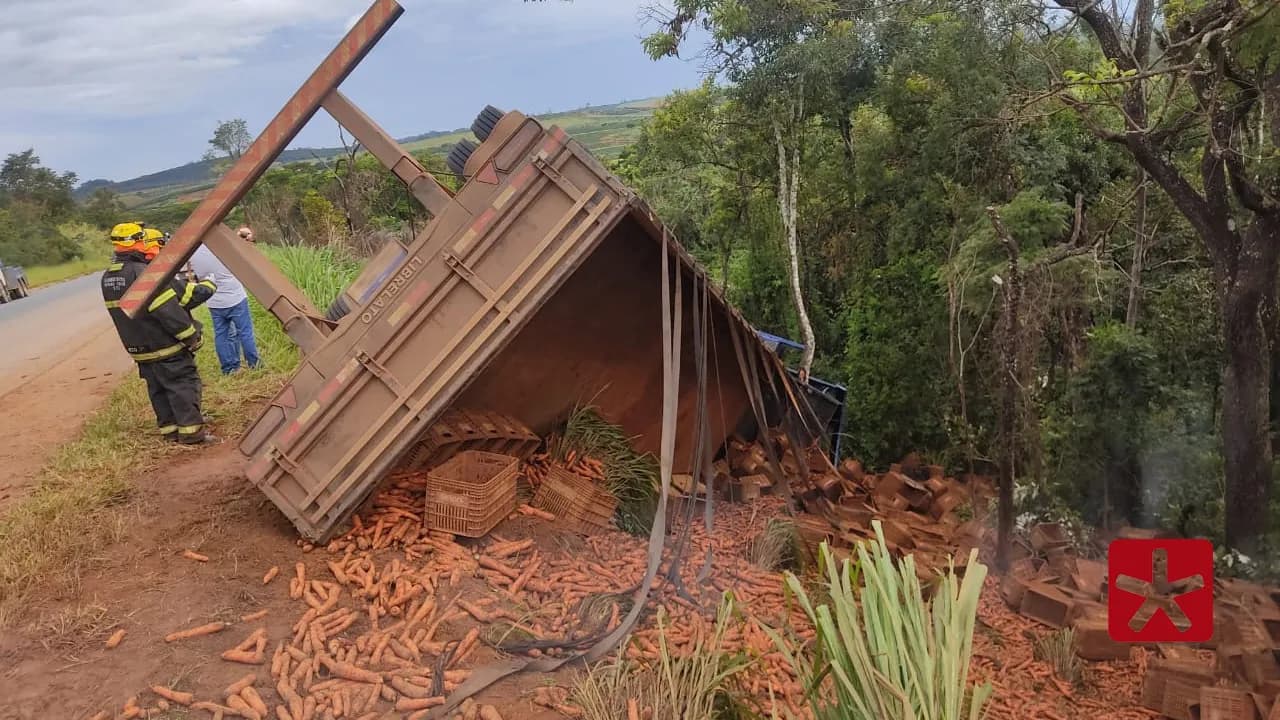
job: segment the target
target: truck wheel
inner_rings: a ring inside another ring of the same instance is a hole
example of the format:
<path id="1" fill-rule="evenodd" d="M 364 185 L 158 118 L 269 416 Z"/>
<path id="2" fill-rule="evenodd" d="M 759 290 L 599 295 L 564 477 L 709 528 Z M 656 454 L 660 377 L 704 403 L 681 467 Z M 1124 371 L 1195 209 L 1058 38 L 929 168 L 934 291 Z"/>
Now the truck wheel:
<path id="1" fill-rule="evenodd" d="M 465 165 L 470 156 L 479 145 L 467 139 L 463 139 L 456 143 L 447 156 L 446 163 L 450 170 L 460 177 L 464 176 Z"/>
<path id="2" fill-rule="evenodd" d="M 345 295 L 339 295 L 331 304 L 326 312 L 326 318 L 332 322 L 336 322 L 350 312 L 350 308 L 347 302 Z"/>
<path id="3" fill-rule="evenodd" d="M 30 291 L 27 279 L 23 278 L 20 282 L 20 292 L 19 297 L 24 298 L 29 297 Z"/>
<path id="4" fill-rule="evenodd" d="M 471 129 L 474 135 L 483 142 L 487 139 L 497 124 L 505 114 L 505 112 L 489 104 L 480 112 L 472 124 Z"/>

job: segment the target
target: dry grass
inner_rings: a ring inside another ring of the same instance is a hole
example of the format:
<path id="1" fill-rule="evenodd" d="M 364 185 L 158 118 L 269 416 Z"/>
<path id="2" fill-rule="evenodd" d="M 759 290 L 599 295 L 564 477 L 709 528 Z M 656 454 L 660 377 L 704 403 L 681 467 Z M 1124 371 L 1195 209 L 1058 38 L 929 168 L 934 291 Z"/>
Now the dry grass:
<path id="1" fill-rule="evenodd" d="M 770 519 L 763 531 L 753 539 L 748 549 L 748 561 L 764 570 L 775 571 L 795 567 L 799 560 L 801 544 L 797 529 L 793 521 L 781 518 Z"/>
<path id="2" fill-rule="evenodd" d="M 574 702 L 580 707 L 586 720 L 615 720 L 628 717 L 628 704 L 632 699 L 637 702 L 641 717 L 651 720 L 711 720 L 718 717 L 717 706 L 725 700 L 728 682 L 748 665 L 747 661 L 727 654 L 723 649 L 723 638 L 729 623 L 735 618 L 732 601 L 727 595 L 720 608 L 714 633 L 698 640 L 687 654 L 674 656 L 665 642 L 664 611 L 658 610 L 660 659 L 655 663 L 644 664 L 626 660 L 621 655 L 590 668 L 576 686 L 573 693 Z"/>
<path id="3" fill-rule="evenodd" d="M 1035 659 L 1049 664 L 1059 678 L 1073 685 L 1078 685 L 1083 681 L 1085 664 L 1075 653 L 1074 630 L 1067 628 L 1041 637 L 1034 642 L 1033 651 Z"/>

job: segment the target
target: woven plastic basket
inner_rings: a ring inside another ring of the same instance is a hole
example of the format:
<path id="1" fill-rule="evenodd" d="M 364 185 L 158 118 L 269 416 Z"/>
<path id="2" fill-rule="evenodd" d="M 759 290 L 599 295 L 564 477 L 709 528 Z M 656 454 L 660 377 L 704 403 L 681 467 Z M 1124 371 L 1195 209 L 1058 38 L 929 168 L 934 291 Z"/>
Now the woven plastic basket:
<path id="1" fill-rule="evenodd" d="M 464 451 L 428 472 L 425 510 L 427 523 L 430 528 L 466 537 L 482 537 L 517 507 L 516 489 L 519 461 L 515 457 L 479 451 Z"/>
<path id="2" fill-rule="evenodd" d="M 532 505 L 547 511 L 561 518 L 571 529 L 586 532 L 610 527 L 618 501 L 604 488 L 557 465 L 552 465 L 533 498 Z"/>

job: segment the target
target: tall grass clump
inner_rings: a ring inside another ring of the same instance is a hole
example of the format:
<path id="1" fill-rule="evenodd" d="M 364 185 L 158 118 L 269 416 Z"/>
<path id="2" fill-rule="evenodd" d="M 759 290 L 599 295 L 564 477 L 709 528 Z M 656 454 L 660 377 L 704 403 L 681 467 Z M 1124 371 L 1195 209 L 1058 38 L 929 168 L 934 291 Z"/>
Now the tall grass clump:
<path id="1" fill-rule="evenodd" d="M 359 272 L 362 263 L 341 246 L 331 244 L 319 247 L 299 245 L 279 245 L 263 246 L 263 251 L 300 290 L 322 311 L 330 305 Z"/>
<path id="2" fill-rule="evenodd" d="M 633 534 L 646 535 L 651 531 L 658 500 L 659 468 L 657 460 L 649 453 L 641 454 L 634 449 L 631 440 L 621 428 L 604 420 L 592 406 L 578 406 L 567 420 L 563 435 L 553 442 L 550 449 L 552 456 L 558 460 L 564 460 L 570 450 L 598 460 L 603 464 L 607 489 L 618 501 L 615 520 L 620 529 Z"/>
<path id="3" fill-rule="evenodd" d="M 816 720 L 979 720 L 992 690 L 990 685 L 969 686 L 968 675 L 978 603 L 987 568 L 976 561 L 976 549 L 972 554 L 962 581 L 951 567 L 943 574 L 934 598 L 926 603 L 911 555 L 895 565 L 887 548 L 880 523 L 873 521 L 877 541 L 869 547 L 859 545 L 856 566 L 848 559 L 838 564 L 825 542 L 819 547 L 819 562 L 830 601 L 815 606 L 794 573 L 786 573 L 786 582 L 813 626 L 815 638 L 808 647 L 774 629 L 764 628 L 792 665 L 809 693 L 809 704 Z"/>
<path id="4" fill-rule="evenodd" d="M 625 660 L 621 655 L 590 668 L 573 689 L 573 698 L 587 720 L 615 720 L 629 717 L 628 704 L 634 701 L 641 716 L 654 720 L 711 720 L 720 716 L 716 709 L 727 701 L 728 685 L 732 678 L 749 666 L 749 661 L 739 655 L 726 653 L 723 642 L 730 622 L 735 615 L 732 595 L 725 593 L 718 610 L 716 624 L 710 634 L 699 636 L 687 651 L 676 656 L 666 640 L 666 612 L 660 608 L 658 612 L 658 661 L 646 663 Z"/>

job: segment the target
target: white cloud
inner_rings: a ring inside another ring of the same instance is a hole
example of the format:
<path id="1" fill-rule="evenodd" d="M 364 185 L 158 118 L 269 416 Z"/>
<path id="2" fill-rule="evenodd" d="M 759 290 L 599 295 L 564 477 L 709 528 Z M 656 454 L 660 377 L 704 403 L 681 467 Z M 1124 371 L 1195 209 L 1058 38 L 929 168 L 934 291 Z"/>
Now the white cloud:
<path id="1" fill-rule="evenodd" d="M 148 104 L 160 99 L 169 104 L 197 96 L 206 77 L 246 62 L 246 55 L 263 45 L 275 30 L 315 23 L 334 27 L 366 4 L 363 0 L 220 0 L 11 0 L 5 3 L 5 27 L 0 32 L 0 89 L 10 106 L 54 113 L 79 111 L 97 116 L 130 116 L 144 113 Z"/>

